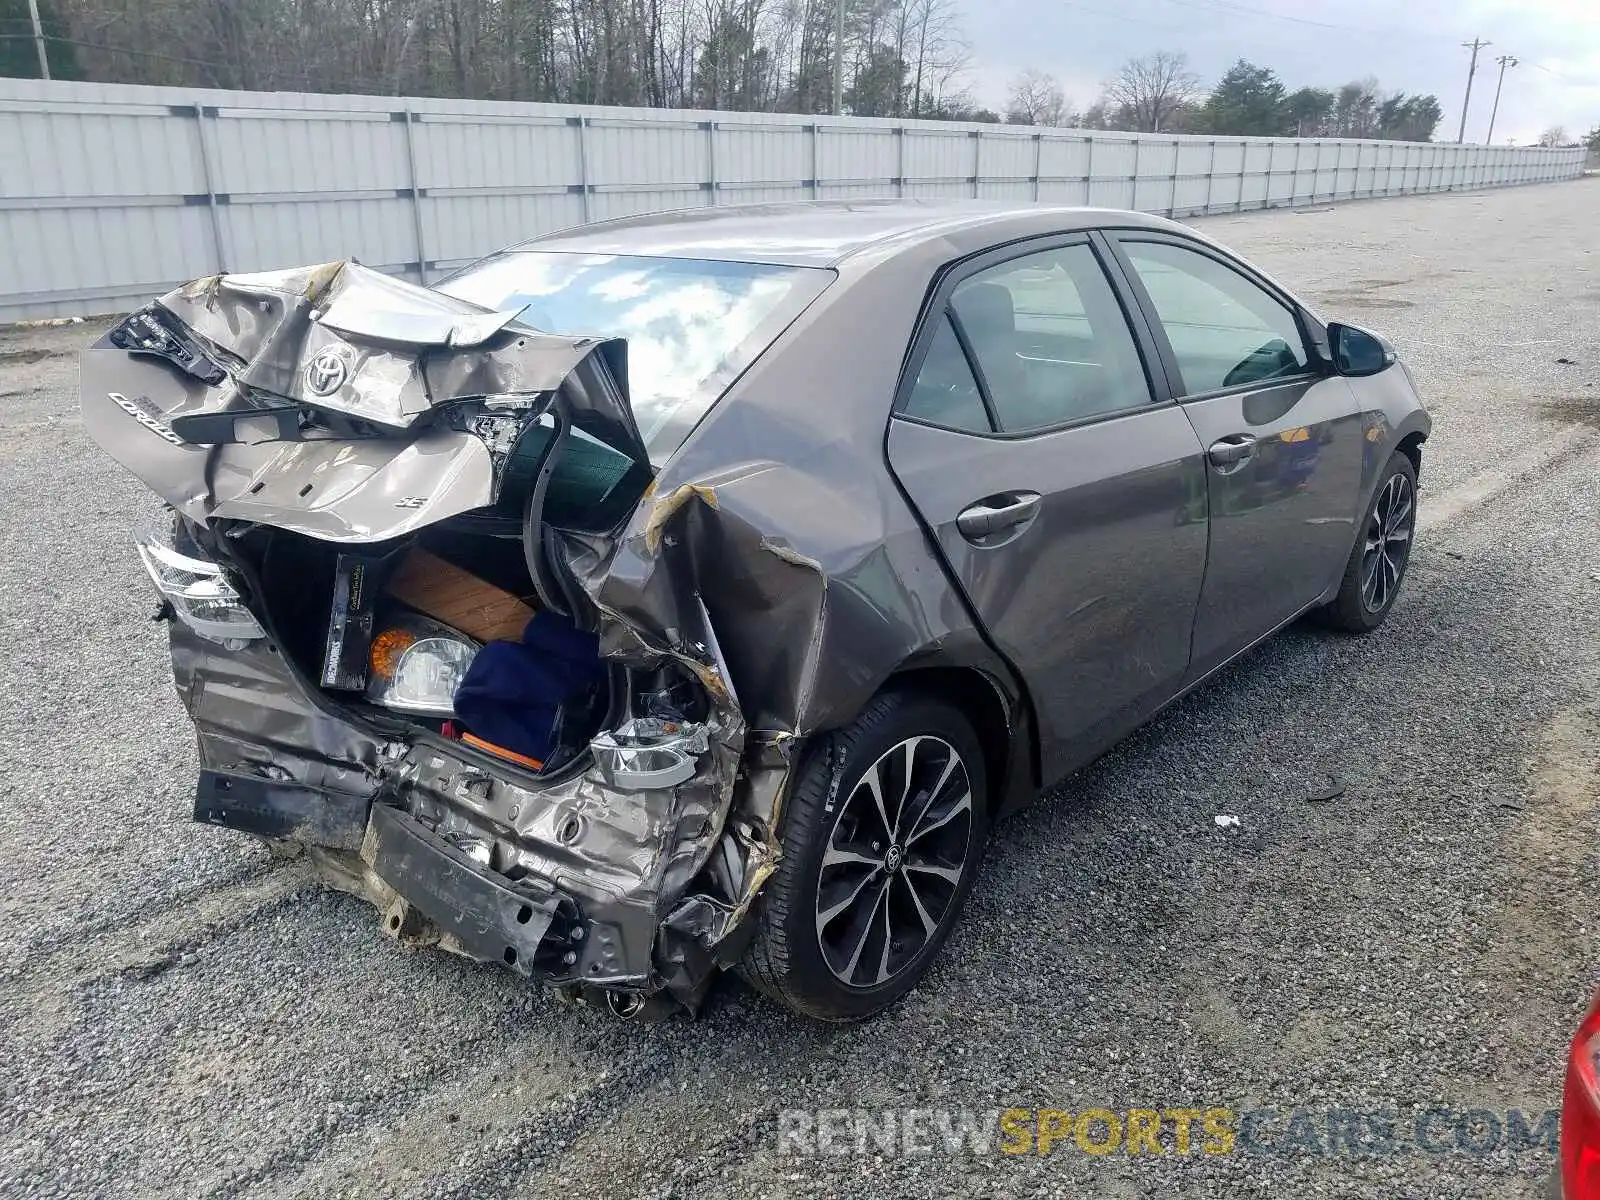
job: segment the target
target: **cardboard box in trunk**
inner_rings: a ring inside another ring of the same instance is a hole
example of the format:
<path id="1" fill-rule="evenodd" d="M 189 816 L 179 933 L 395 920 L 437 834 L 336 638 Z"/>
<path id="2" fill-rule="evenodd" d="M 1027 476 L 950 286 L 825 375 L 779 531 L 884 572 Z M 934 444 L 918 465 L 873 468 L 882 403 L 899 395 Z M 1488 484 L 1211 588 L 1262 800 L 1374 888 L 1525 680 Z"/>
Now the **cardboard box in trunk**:
<path id="1" fill-rule="evenodd" d="M 497 640 L 520 641 L 526 625 L 535 612 L 528 600 L 506 591 L 425 550 L 413 546 L 388 585 L 389 594 L 423 614 L 482 642 Z"/>

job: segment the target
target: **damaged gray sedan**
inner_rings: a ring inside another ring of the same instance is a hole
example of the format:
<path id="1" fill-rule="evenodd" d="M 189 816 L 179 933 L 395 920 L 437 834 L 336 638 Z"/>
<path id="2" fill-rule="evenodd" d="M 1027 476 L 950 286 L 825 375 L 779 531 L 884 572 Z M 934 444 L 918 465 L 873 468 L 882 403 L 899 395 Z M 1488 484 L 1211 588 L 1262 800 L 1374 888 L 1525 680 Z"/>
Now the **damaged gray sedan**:
<path id="1" fill-rule="evenodd" d="M 392 936 L 485 959 L 625 1014 L 697 1005 L 718 969 L 734 968 L 796 1012 L 839 1020 L 877 1012 L 915 984 L 951 931 L 993 824 L 1279 627 L 1314 609 L 1349 631 L 1375 628 L 1395 603 L 1415 527 L 1417 467 L 1430 424 L 1390 347 L 1370 332 L 1323 322 L 1279 285 L 1188 228 L 1150 216 L 1094 210 L 873 201 L 718 209 L 626 219 L 549 236 L 490 257 L 425 290 L 350 263 L 198 279 L 126 319 L 84 356 L 81 401 L 90 434 L 165 501 L 136 537 L 170 627 L 176 688 L 199 733 L 196 818 L 303 849 L 336 884 L 370 898 Z"/>

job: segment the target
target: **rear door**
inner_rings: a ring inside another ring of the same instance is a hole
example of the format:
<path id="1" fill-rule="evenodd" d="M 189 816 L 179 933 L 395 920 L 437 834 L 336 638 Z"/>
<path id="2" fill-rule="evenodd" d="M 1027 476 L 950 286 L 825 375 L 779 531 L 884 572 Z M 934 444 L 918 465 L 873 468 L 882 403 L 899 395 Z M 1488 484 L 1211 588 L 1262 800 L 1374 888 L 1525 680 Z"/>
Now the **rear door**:
<path id="1" fill-rule="evenodd" d="M 1115 237 L 1123 264 L 1148 314 L 1174 390 L 1206 451 L 1212 543 L 1194 634 L 1194 671 L 1206 671 L 1317 601 L 1338 578 L 1353 543 L 1365 432 L 1354 395 L 1345 380 L 1326 371 L 1311 346 L 1297 307 L 1247 268 L 1211 247 L 1176 236 L 1127 231 Z"/>
<path id="2" fill-rule="evenodd" d="M 887 440 L 890 466 L 937 541 L 939 550 L 992 639 L 1028 683 L 1040 724 L 1045 775 L 1053 778 L 1167 698 L 1185 673 L 1206 555 L 1206 504 L 1202 446 L 1188 420 L 1148 370 L 1133 326 L 1089 237 L 1077 236 L 1007 247 L 961 264 L 943 280 L 913 345 Z"/>

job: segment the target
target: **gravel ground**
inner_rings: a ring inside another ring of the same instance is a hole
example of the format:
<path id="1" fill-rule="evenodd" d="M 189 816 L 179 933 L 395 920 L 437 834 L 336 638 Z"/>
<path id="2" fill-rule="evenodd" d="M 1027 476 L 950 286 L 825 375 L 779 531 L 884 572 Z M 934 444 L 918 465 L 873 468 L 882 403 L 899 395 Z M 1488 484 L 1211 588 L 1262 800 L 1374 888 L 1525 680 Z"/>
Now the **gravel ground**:
<path id="1" fill-rule="evenodd" d="M 1166 1107 L 1546 1110 L 1558 1103 L 1564 1044 L 1594 980 L 1591 922 L 1600 888 L 1591 847 L 1600 788 L 1600 182 L 1216 218 L 1202 226 L 1280 274 L 1323 310 L 1389 331 L 1413 367 L 1438 422 L 1424 462 L 1423 528 L 1405 595 L 1384 630 L 1361 642 L 1296 628 L 1270 643 L 999 831 L 965 921 L 926 983 L 893 1012 L 861 1027 L 823 1028 L 790 1017 L 728 980 L 699 1017 L 648 1029 L 565 1008 L 501 970 L 394 945 L 361 902 L 326 891 L 248 840 L 188 823 L 194 756 L 126 527 L 143 491 L 89 442 L 76 415 L 74 354 L 101 326 L 0 333 L 0 615 L 9 642 L 0 694 L 0 1096 L 0 1191 L 13 1195 L 245 1196 L 870 1196 L 909 1195 L 1512 1197 L 1540 1195 L 1553 1158 L 1546 1149 L 1418 1155 L 1084 1155 L 780 1156 L 775 1133 L 781 1110 L 868 1107 Z M 1330 802 L 1307 800 L 1331 772 L 1346 790 Z"/>

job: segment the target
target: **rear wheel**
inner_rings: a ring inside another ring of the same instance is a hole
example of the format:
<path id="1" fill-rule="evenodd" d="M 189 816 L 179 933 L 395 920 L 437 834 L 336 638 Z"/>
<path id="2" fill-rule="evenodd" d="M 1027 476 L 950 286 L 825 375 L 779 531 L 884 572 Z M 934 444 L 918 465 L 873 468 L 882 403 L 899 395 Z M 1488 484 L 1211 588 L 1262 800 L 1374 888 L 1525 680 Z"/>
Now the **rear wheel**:
<path id="1" fill-rule="evenodd" d="M 876 698 L 855 721 L 811 744 L 788 793 L 781 864 L 764 889 L 755 916 L 759 926 L 740 971 L 761 990 L 798 1013 L 827 1020 L 854 1020 L 880 1011 L 909 991 L 926 971 L 950 932 L 972 883 L 987 835 L 987 801 L 982 752 L 967 720 L 946 704 L 910 694 L 890 693 Z"/>
<path id="2" fill-rule="evenodd" d="M 1405 454 L 1397 452 L 1391 456 L 1363 520 L 1361 530 L 1346 567 L 1339 592 L 1325 612 L 1332 625 L 1350 632 L 1365 633 L 1382 624 L 1396 600 L 1408 563 L 1415 529 L 1417 492 L 1415 467 Z"/>

